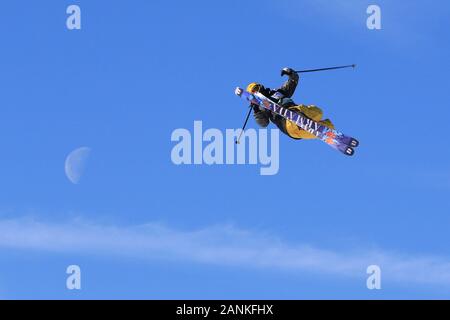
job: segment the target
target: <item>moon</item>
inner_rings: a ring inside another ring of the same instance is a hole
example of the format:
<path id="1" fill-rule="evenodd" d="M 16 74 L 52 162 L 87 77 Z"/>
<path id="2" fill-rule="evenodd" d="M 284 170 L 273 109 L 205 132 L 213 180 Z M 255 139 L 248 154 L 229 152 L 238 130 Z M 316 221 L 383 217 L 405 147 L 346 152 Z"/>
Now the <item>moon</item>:
<path id="1" fill-rule="evenodd" d="M 91 149 L 87 147 L 82 147 L 72 151 L 66 158 L 65 163 L 65 173 L 68 179 L 74 184 L 78 184 L 84 172 L 86 165 L 88 159 L 91 151 Z"/>

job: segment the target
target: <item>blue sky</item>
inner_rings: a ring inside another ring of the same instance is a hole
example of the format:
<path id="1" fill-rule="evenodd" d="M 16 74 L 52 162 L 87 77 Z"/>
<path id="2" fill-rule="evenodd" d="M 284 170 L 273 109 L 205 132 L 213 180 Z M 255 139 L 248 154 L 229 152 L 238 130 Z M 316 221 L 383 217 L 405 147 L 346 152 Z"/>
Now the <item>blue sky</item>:
<path id="1" fill-rule="evenodd" d="M 0 298 L 88 298 L 212 299 L 405 298 L 450 298 L 450 215 L 450 151 L 446 137 L 449 112 L 448 80 L 450 47 L 447 32 L 450 5 L 445 1 L 375 1 L 382 9 L 382 31 L 370 31 L 366 27 L 368 1 L 309 0 L 245 1 L 46 1 L 38 3 L 16 1 L 3 4 L 0 21 L 1 57 L 0 177 Z M 178 128 L 192 129 L 195 120 L 202 120 L 204 128 L 240 128 L 246 112 L 245 105 L 233 95 L 234 88 L 256 80 L 274 88 L 283 82 L 278 73 L 285 65 L 298 69 L 357 63 L 358 69 L 305 75 L 294 97 L 297 102 L 321 106 L 340 130 L 358 137 L 362 144 L 354 158 L 346 158 L 318 141 L 293 141 L 280 136 L 280 172 L 274 176 L 259 176 L 259 166 L 175 166 L 171 160 L 171 133 Z M 72 184 L 65 175 L 64 162 L 68 154 L 81 146 L 91 150 L 80 184 Z M 76 292 L 65 289 L 67 265 L 78 264 L 82 271 L 82 290 Z M 371 263 L 382 267 L 382 290 L 372 292 L 366 288 L 366 268 Z M 66 8 L 75 3 L 82 9 L 82 30 L 69 31 L 66 27 Z M 296 199 L 294 204 L 285 200 L 288 194 Z"/>

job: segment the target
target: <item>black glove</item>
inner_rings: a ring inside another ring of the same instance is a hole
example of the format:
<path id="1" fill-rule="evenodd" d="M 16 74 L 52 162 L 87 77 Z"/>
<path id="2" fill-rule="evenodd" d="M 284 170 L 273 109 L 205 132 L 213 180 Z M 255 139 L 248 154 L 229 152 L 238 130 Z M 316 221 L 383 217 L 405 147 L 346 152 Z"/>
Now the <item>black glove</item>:
<path id="1" fill-rule="evenodd" d="M 296 72 L 293 69 L 289 68 L 285 67 L 287 68 L 282 69 L 281 74 L 281 76 L 285 76 L 286 75 L 290 76 L 294 74 Z"/>

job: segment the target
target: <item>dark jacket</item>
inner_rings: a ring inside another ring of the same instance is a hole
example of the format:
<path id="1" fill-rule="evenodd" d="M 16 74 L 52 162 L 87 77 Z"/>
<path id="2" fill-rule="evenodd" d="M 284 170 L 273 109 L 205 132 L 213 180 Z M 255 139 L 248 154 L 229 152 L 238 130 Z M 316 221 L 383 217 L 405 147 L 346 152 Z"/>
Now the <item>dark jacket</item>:
<path id="1" fill-rule="evenodd" d="M 279 89 L 273 90 L 269 88 L 262 87 L 259 92 L 271 100 L 285 107 L 295 105 L 291 99 L 297 87 L 299 81 L 299 77 L 297 73 L 294 73 L 289 76 L 289 78 Z M 286 130 L 286 119 L 274 113 L 269 110 L 262 110 L 258 107 L 254 107 L 254 117 L 256 121 L 260 126 L 264 128 L 268 126 L 270 122 L 274 123 L 283 133 L 288 134 Z"/>

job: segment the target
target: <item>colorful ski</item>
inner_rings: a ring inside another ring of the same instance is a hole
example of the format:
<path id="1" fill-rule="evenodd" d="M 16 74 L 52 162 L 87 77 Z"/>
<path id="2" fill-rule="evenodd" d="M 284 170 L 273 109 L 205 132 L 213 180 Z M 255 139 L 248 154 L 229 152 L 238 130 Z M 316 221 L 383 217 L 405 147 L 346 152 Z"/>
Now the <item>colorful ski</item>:
<path id="1" fill-rule="evenodd" d="M 294 112 L 275 103 L 260 93 L 251 94 L 241 89 L 242 91 L 241 97 L 246 99 L 251 103 L 260 106 L 273 112 L 296 124 L 302 129 L 314 135 L 319 139 L 323 141 L 335 149 L 349 156 L 354 155 L 354 147 L 358 147 L 359 143 L 356 139 L 345 135 L 339 131 L 329 128 L 314 121 L 306 117 L 305 115 Z"/>

